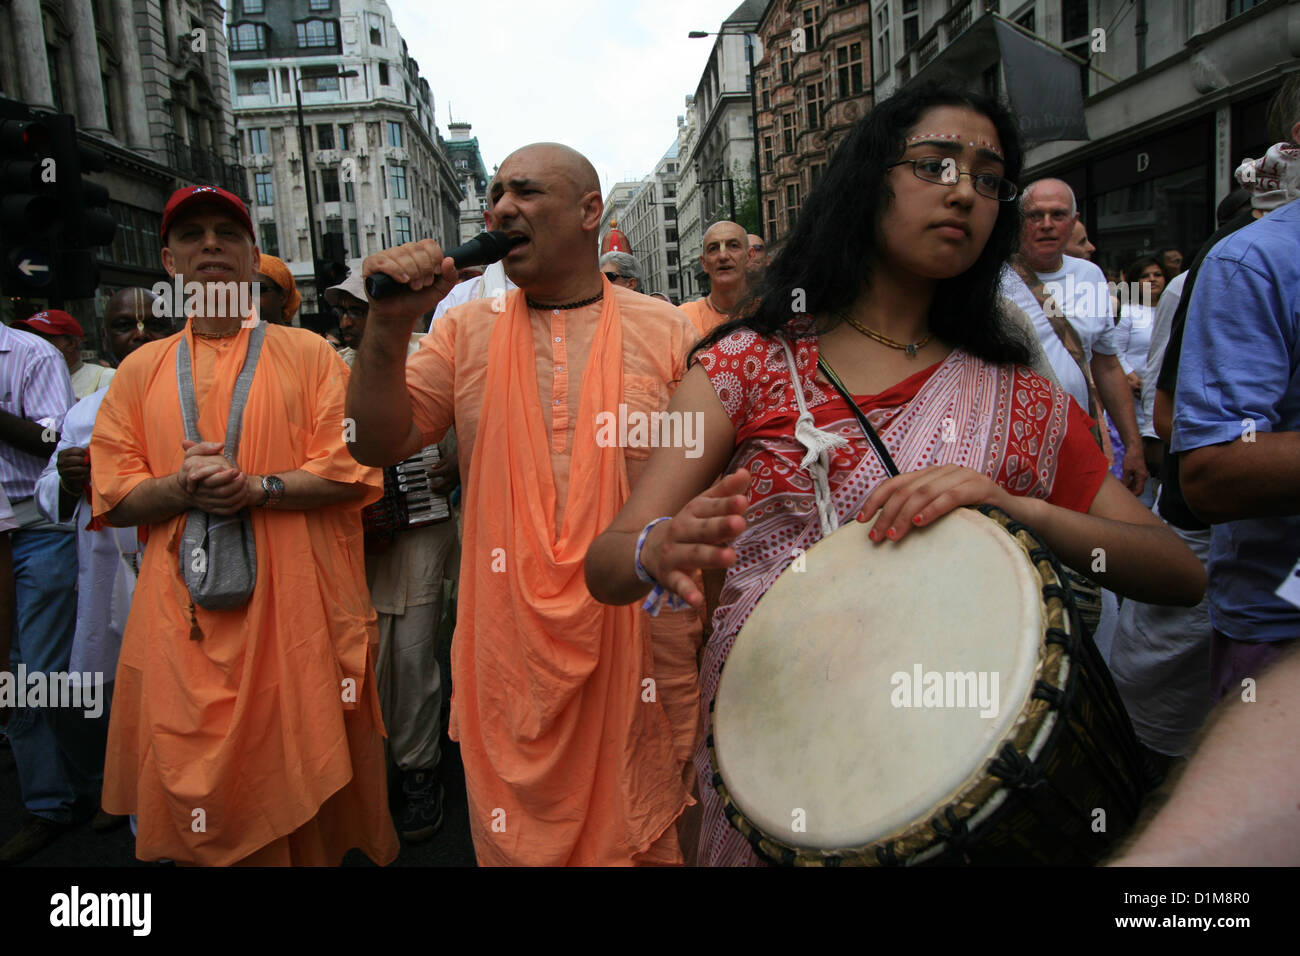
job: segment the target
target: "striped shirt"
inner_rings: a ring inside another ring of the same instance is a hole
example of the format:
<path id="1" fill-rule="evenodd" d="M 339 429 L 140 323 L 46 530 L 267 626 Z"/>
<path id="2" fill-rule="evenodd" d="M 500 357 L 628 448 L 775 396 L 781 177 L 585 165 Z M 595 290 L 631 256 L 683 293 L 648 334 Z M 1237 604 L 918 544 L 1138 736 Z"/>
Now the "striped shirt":
<path id="1" fill-rule="evenodd" d="M 75 402 L 66 362 L 61 353 L 38 336 L 10 328 L 0 322 L 0 410 L 56 430 L 62 427 L 63 417 Z M 36 481 L 49 457 L 34 457 L 4 441 L 0 441 L 0 483 L 11 504 L 33 497 Z M 51 440 L 49 447 L 52 454 L 57 444 Z"/>

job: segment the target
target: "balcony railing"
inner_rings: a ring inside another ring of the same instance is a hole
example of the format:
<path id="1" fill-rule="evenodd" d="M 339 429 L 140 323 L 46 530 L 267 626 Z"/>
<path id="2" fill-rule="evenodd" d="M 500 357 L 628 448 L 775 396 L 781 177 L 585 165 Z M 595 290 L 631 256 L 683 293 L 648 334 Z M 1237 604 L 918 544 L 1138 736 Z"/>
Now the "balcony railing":
<path id="1" fill-rule="evenodd" d="M 165 136 L 169 162 L 177 177 L 219 186 L 249 202 L 249 197 L 245 166 L 228 163 L 213 151 L 185 143 L 180 134 L 170 133 Z"/>

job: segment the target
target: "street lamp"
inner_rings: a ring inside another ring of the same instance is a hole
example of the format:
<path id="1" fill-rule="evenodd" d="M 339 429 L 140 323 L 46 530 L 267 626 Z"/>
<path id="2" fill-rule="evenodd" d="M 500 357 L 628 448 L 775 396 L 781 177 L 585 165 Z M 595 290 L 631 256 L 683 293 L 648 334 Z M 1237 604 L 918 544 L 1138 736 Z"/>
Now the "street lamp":
<path id="1" fill-rule="evenodd" d="M 309 168 L 300 84 L 302 76 L 300 71 L 295 78 L 295 89 L 298 135 L 303 167 L 303 180 L 308 212 L 313 287 L 319 303 L 322 292 L 320 288 L 318 243 L 311 186 L 311 177 Z M 315 77 L 353 78 L 359 75 L 356 70 L 347 70 Z"/>
<path id="2" fill-rule="evenodd" d="M 762 172 L 760 164 L 758 117 L 757 108 L 757 83 L 754 74 L 753 47 L 754 34 L 744 31 L 746 58 L 750 81 L 754 176 L 754 185 L 756 204 L 756 233 L 765 239 L 761 180 Z M 711 36 L 721 36 L 725 34 L 698 30 L 688 32 L 688 38 L 705 38 Z M 731 217 L 735 221 L 734 191 L 731 198 Z"/>

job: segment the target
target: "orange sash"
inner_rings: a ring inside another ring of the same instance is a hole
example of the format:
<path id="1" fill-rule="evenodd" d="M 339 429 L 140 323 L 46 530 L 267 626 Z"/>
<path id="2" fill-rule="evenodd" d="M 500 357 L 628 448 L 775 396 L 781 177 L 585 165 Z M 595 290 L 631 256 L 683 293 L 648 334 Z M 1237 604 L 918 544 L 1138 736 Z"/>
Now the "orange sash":
<path id="1" fill-rule="evenodd" d="M 463 536 L 464 558 L 459 618 L 452 649 L 455 686 L 451 731 L 462 744 L 475 846 L 480 864 L 595 865 L 630 863 L 668 829 L 689 800 L 672 754 L 670 727 L 644 680 L 655 672 L 643 617 L 634 606 L 610 607 L 594 601 L 584 583 L 584 558 L 589 545 L 615 518 L 629 493 L 622 448 L 596 445 L 597 414 L 623 402 L 622 318 L 611 286 L 604 280 L 605 297 L 581 385 L 567 502 L 558 540 L 554 540 L 556 492 L 537 381 L 531 321 L 522 290 L 512 291 L 490 337 L 483 403 L 467 487 Z"/>

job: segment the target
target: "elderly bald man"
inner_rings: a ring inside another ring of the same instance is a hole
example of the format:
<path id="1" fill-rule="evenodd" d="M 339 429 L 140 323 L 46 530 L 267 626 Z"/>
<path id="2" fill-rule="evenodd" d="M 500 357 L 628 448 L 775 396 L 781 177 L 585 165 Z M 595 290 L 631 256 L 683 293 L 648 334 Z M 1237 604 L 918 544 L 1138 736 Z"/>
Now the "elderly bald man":
<path id="1" fill-rule="evenodd" d="M 743 227 L 732 221 L 720 221 L 709 227 L 703 238 L 700 262 L 710 281 L 710 292 L 700 299 L 684 303 L 680 307 L 688 316 L 701 337 L 726 320 L 728 315 L 739 303 L 747 293 L 747 272 L 751 259 L 749 235 Z"/>
<path id="2" fill-rule="evenodd" d="M 450 734 L 461 743 L 477 858 L 484 865 L 575 865 L 674 864 L 682 861 L 676 826 L 689 803 L 689 761 L 699 733 L 696 659 L 703 623 L 693 610 L 662 613 L 653 622 L 637 608 L 597 604 L 586 590 L 583 564 L 587 547 L 616 514 L 646 463 L 652 444 L 698 438 L 655 430 L 675 382 L 681 379 L 695 332 L 676 308 L 609 282 L 598 268 L 598 233 L 603 203 L 596 171 L 582 155 L 560 144 L 542 143 L 519 148 L 502 163 L 488 187 L 494 227 L 525 240 L 503 259 L 506 273 L 519 287 L 500 300 L 479 299 L 448 310 L 408 361 L 405 347 L 414 322 L 441 301 L 456 281 L 455 265 L 431 239 L 400 246 L 366 258 L 363 274 L 387 273 L 409 290 L 370 304 L 368 323 L 350 381 L 347 413 L 356 423 L 352 452 L 360 462 L 389 465 L 438 440 L 454 424 L 461 443 L 460 466 L 465 498 L 459 613 L 452 649 L 453 695 Z"/>

